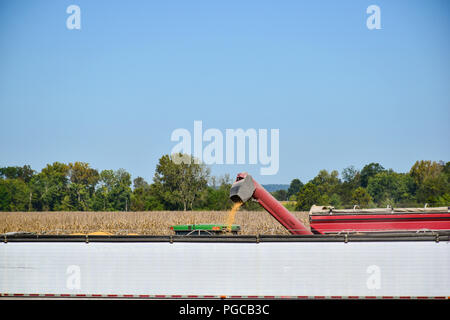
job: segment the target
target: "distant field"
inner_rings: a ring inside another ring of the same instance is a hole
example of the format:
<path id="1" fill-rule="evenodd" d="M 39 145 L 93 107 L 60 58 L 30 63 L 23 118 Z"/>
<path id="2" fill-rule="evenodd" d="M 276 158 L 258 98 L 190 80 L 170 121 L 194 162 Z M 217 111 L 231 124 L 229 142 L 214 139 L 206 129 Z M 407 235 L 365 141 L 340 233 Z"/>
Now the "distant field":
<path id="1" fill-rule="evenodd" d="M 114 234 L 167 235 L 173 234 L 169 227 L 175 224 L 225 223 L 228 216 L 228 211 L 196 211 L 192 212 L 174 211 L 148 211 L 146 212 L 0 212 L 0 233 L 20 231 L 32 232 L 40 234 L 61 234 L 103 232 Z M 270 214 L 264 211 L 238 211 L 234 223 L 241 225 L 243 235 L 268 234 L 288 234 L 284 227 L 277 222 Z M 308 228 L 309 226 L 308 212 L 293 212 Z"/>

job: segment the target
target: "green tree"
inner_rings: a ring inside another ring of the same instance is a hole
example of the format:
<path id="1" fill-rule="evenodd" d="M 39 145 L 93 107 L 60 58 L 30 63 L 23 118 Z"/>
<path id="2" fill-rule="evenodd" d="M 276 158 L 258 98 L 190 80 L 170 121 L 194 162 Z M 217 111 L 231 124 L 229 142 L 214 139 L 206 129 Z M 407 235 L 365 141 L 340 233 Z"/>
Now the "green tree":
<path id="1" fill-rule="evenodd" d="M 62 207 L 66 210 L 75 210 L 88 211 L 91 206 L 92 198 L 94 194 L 96 186 L 100 178 L 98 171 L 90 167 L 88 163 L 81 162 L 69 163 L 69 169 L 68 174 L 70 183 L 68 190 L 68 194 L 64 199 Z"/>
<path id="2" fill-rule="evenodd" d="M 308 182 L 301 188 L 297 196 L 297 201 L 296 210 L 302 211 L 306 211 L 310 210 L 311 206 L 318 203 L 320 197 L 320 193 L 318 188 L 314 183 L 310 182 Z"/>
<path id="3" fill-rule="evenodd" d="M 63 209 L 62 204 L 64 198 L 68 190 L 68 178 L 69 166 L 63 163 L 55 162 L 52 164 L 47 164 L 47 166 L 41 170 L 41 172 L 33 177 L 30 182 L 30 185 L 32 196 L 33 207 L 39 210 L 50 211 Z"/>
<path id="4" fill-rule="evenodd" d="M 380 204 L 388 199 L 392 199 L 395 202 L 411 202 L 412 200 L 411 190 L 413 189 L 413 180 L 409 175 L 397 173 L 392 170 L 383 171 L 370 178 L 367 189 L 369 193 L 376 203 Z"/>
<path id="5" fill-rule="evenodd" d="M 99 177 L 99 182 L 93 196 L 91 208 L 94 210 L 113 211 L 129 211 L 131 206 L 131 196 L 132 192 L 131 187 L 131 176 L 125 169 L 118 169 L 117 171 L 109 170 L 101 170 Z"/>
<path id="6" fill-rule="evenodd" d="M 149 185 L 142 177 L 137 177 L 133 182 L 133 190 L 131 196 L 131 210 L 134 211 L 164 210 L 164 207 L 162 203 L 158 201 L 158 198 L 154 191 L 153 185 Z"/>
<path id="7" fill-rule="evenodd" d="M 200 163 L 194 158 L 188 155 L 179 154 L 174 156 L 165 155 L 159 159 L 154 178 L 154 184 L 161 198 L 167 207 L 177 209 L 182 208 L 185 212 L 189 207 L 192 211 L 194 202 L 202 193 L 206 189 L 210 174 L 210 170 L 204 164 Z M 181 162 L 177 159 L 184 159 Z"/>
<path id="8" fill-rule="evenodd" d="M 416 195 L 416 199 L 421 203 L 438 204 L 438 203 L 442 204 L 441 200 L 450 194 L 449 185 L 446 180 L 448 179 L 442 174 L 436 177 L 431 176 L 424 179 L 417 189 Z"/>
<path id="9" fill-rule="evenodd" d="M 446 193 L 442 195 L 437 197 L 435 203 L 438 206 L 448 206 L 450 202 L 450 193 Z"/>
<path id="10" fill-rule="evenodd" d="M 340 181 L 338 177 L 338 171 L 334 170 L 330 173 L 329 174 L 327 170 L 321 170 L 317 176 L 313 178 L 310 182 L 316 186 L 317 186 L 318 190 L 321 195 L 325 195 L 326 194 L 329 196 L 335 192 L 340 183 Z"/>
<path id="11" fill-rule="evenodd" d="M 149 194 L 149 191 L 150 187 L 146 181 L 142 177 L 138 177 L 133 180 L 133 190 L 131 196 L 131 210 L 134 211 L 145 211 L 146 209 L 146 198 Z"/>
<path id="12" fill-rule="evenodd" d="M 29 183 L 35 173 L 35 171 L 31 169 L 32 168 L 28 165 L 24 165 L 23 167 L 6 167 L 0 168 L 0 178 L 7 179 L 20 179 L 26 183 Z"/>
<path id="13" fill-rule="evenodd" d="M 358 188 L 354 190 L 352 194 L 352 198 L 353 204 L 359 205 L 361 207 L 368 207 L 369 203 L 373 200 L 372 199 L 370 195 L 365 188 L 361 187 L 358 187 Z"/>
<path id="14" fill-rule="evenodd" d="M 216 211 L 225 210 L 229 210 L 232 206 L 232 202 L 229 198 L 229 188 L 225 186 L 219 186 L 218 188 L 208 187 L 206 193 L 204 204 L 202 207 L 207 210 L 218 210 Z"/>
<path id="15" fill-rule="evenodd" d="M 352 203 L 352 194 L 355 189 L 361 184 L 361 176 L 359 171 L 353 166 L 349 166 L 342 170 L 342 174 L 343 182 L 337 187 L 335 191 L 340 200 L 338 206 L 344 205 L 348 205 Z M 337 205 L 332 205 L 337 207 Z"/>
<path id="16" fill-rule="evenodd" d="M 287 196 L 288 192 L 286 190 L 280 189 L 282 190 L 279 190 L 272 192 L 272 195 L 279 201 L 285 201 L 289 198 Z"/>
<path id="17" fill-rule="evenodd" d="M 338 208 L 342 205 L 342 201 L 339 195 L 335 193 L 333 193 L 330 198 L 329 201 L 329 205 L 334 206 L 332 207 Z"/>
<path id="18" fill-rule="evenodd" d="M 199 200 L 197 204 L 198 208 L 201 208 L 205 210 L 228 210 L 232 207 L 233 203 L 229 198 L 230 189 L 232 184 L 232 180 L 228 174 L 223 175 L 225 176 L 218 177 L 212 176 L 210 179 L 210 183 L 205 192 L 201 195 Z"/>
<path id="19" fill-rule="evenodd" d="M 427 161 L 421 160 L 423 161 L 416 161 L 414 165 L 411 167 L 410 172 L 411 177 L 412 177 L 417 185 L 421 185 L 426 179 L 434 178 L 438 178 L 445 169 L 445 165 L 443 163 L 439 163 L 434 161 L 426 160 Z"/>
<path id="20" fill-rule="evenodd" d="M 101 170 L 99 177 L 99 183 L 96 189 L 93 197 L 91 206 L 93 210 L 98 211 L 110 211 L 115 210 L 110 202 L 110 195 L 112 190 L 116 183 L 115 180 L 114 170 Z"/>
<path id="21" fill-rule="evenodd" d="M 138 177 L 133 180 L 133 189 L 144 188 L 148 188 L 149 186 L 149 185 L 145 180 L 145 179 L 141 177 Z"/>
<path id="22" fill-rule="evenodd" d="M 367 188 L 369 181 L 370 178 L 381 172 L 385 171 L 385 169 L 378 163 L 371 163 L 365 166 L 364 166 L 360 173 L 360 186 Z"/>
<path id="23" fill-rule="evenodd" d="M 450 193 L 450 185 L 449 162 L 446 163 L 431 161 L 418 161 L 411 167 L 410 174 L 415 183 L 416 189 L 416 198 L 418 202 L 442 205 L 442 200 L 447 198 Z"/>
<path id="24" fill-rule="evenodd" d="M 110 202 L 112 202 L 114 210 L 121 211 L 129 211 L 131 203 L 131 196 L 132 192 L 131 187 L 131 176 L 126 170 L 121 168 L 114 172 L 115 179 L 115 183 L 111 191 L 110 198 Z"/>
<path id="25" fill-rule="evenodd" d="M 296 195 L 297 195 L 300 190 L 303 186 L 303 184 L 300 180 L 296 178 L 297 179 L 293 179 L 291 182 L 287 192 L 287 198 L 289 199 L 291 196 Z"/>
<path id="26" fill-rule="evenodd" d="M 350 182 L 354 181 L 359 174 L 359 172 L 354 166 L 350 166 L 343 169 L 341 174 L 344 182 Z"/>
<path id="27" fill-rule="evenodd" d="M 25 211 L 29 209 L 29 198 L 28 200 L 29 191 L 28 187 L 24 181 L 20 179 L 0 179 L 0 211 Z"/>

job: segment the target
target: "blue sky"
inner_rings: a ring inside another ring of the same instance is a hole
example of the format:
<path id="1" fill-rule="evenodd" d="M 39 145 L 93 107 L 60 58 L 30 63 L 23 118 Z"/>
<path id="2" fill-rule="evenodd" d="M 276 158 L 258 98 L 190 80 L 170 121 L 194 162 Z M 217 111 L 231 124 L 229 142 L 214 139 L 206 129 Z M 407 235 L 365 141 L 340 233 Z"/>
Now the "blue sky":
<path id="1" fill-rule="evenodd" d="M 370 162 L 380 162 L 384 167 L 405 173 L 417 159 L 449 160 L 450 54 L 449 1 L 263 1 L 84 1 L 8 1 L 0 2 L 0 166 L 30 164 L 36 171 L 54 161 L 68 162 L 83 161 L 100 170 L 126 168 L 132 175 L 151 180 L 159 157 L 170 152 L 175 143 L 169 140 L 173 130 L 184 127 L 192 132 L 194 120 L 202 120 L 204 128 L 280 129 L 280 168 L 277 175 L 259 176 L 259 165 L 214 165 L 211 172 L 216 175 L 249 171 L 262 183 L 289 183 L 294 177 L 308 182 L 320 169 L 341 170 L 351 164 L 359 168 Z M 81 9 L 81 30 L 66 29 L 66 7 L 76 3 Z M 366 7 L 376 3 L 381 9 L 381 30 L 368 30 Z"/>

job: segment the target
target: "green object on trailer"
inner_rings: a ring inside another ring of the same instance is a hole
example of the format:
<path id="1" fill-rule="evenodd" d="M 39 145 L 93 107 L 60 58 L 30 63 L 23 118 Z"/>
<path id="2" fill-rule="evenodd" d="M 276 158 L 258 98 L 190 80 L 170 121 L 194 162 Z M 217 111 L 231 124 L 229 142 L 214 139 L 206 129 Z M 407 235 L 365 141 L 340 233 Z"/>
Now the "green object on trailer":
<path id="1" fill-rule="evenodd" d="M 174 225 L 169 228 L 174 231 L 176 235 L 214 235 L 226 233 L 231 231 L 234 234 L 237 234 L 241 230 L 240 225 L 234 225 L 236 224 L 231 225 L 231 230 L 230 230 L 228 225 L 222 224 L 188 224 L 184 225 Z"/>

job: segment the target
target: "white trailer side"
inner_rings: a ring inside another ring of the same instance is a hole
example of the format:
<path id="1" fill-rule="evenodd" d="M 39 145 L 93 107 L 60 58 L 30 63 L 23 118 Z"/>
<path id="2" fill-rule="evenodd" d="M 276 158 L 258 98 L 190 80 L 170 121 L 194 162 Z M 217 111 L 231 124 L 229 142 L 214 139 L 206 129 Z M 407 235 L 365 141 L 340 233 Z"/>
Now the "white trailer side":
<path id="1" fill-rule="evenodd" d="M 274 242 L 270 241 L 254 242 L 145 242 L 62 242 L 9 242 L 0 244 L 0 292 L 4 297 L 16 294 L 93 295 L 103 295 L 195 296 L 281 296 L 285 297 L 314 296 L 396 296 L 421 297 L 450 296 L 450 241 L 302 241 Z"/>

